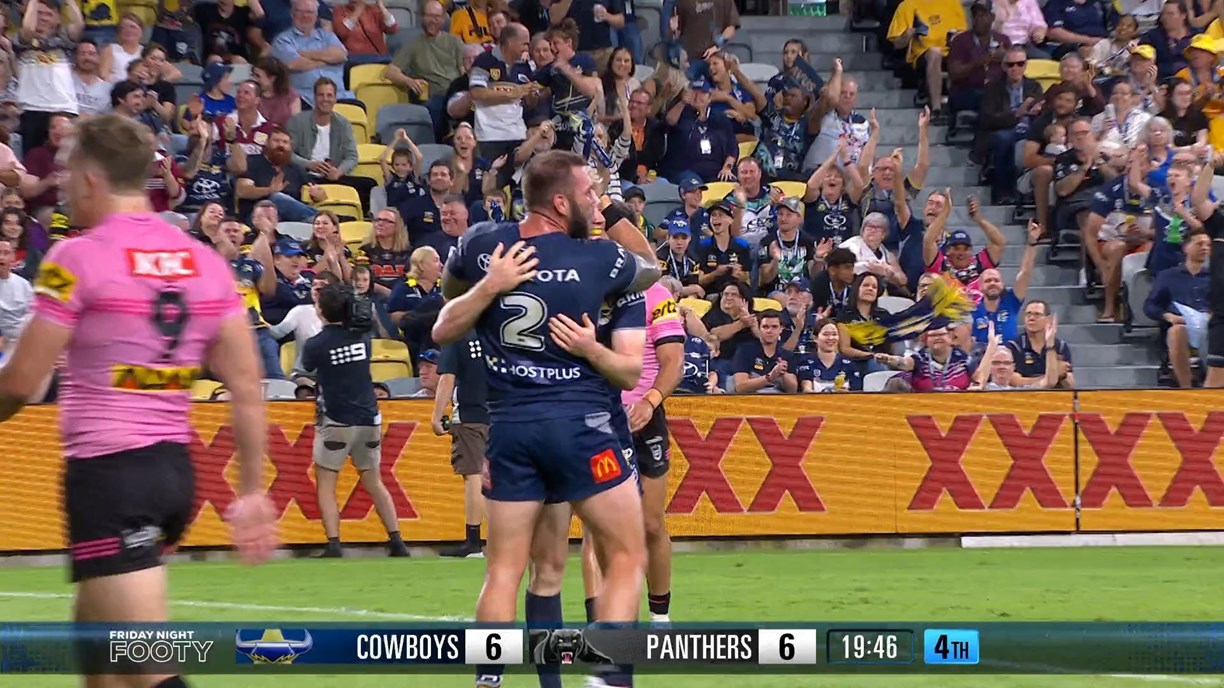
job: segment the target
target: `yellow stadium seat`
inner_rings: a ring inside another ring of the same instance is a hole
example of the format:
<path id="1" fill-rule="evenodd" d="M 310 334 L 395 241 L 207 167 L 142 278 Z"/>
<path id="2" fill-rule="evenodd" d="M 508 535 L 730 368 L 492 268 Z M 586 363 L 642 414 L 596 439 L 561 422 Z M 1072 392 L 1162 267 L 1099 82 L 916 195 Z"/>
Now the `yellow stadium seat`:
<path id="1" fill-rule="evenodd" d="M 753 140 L 740 142 L 738 145 L 739 147 L 739 159 L 743 159 L 752 156 L 758 144 L 758 140 Z"/>
<path id="2" fill-rule="evenodd" d="M 355 92 L 362 86 L 366 84 L 382 82 L 387 83 L 384 76 L 386 64 L 364 64 L 362 65 L 355 65 L 350 68 L 348 79 L 348 90 Z"/>
<path id="3" fill-rule="evenodd" d="M 776 300 L 768 298 L 757 297 L 753 299 L 753 311 L 758 313 L 765 310 L 774 310 L 779 311 L 783 310 L 783 306 Z"/>
<path id="4" fill-rule="evenodd" d="M 802 200 L 806 194 L 807 185 L 803 182 L 789 181 L 779 181 L 771 184 L 771 186 L 779 188 L 783 193 L 785 197 L 796 197 Z"/>
<path id="5" fill-rule="evenodd" d="M 372 227 L 372 223 L 365 221 L 341 222 L 339 229 L 342 238 L 345 244 L 355 244 L 359 245 L 364 242 L 370 232 Z"/>
<path id="6" fill-rule="evenodd" d="M 287 375 L 293 370 L 296 356 L 296 341 L 290 341 L 281 346 L 280 351 L 280 364 L 283 372 Z"/>
<path id="7" fill-rule="evenodd" d="M 1025 76 L 1033 79 L 1037 81 L 1041 84 L 1043 91 L 1061 80 L 1059 68 L 1060 62 L 1053 60 L 1033 59 L 1029 59 L 1025 71 Z"/>
<path id="8" fill-rule="evenodd" d="M 209 400 L 214 392 L 218 389 L 222 387 L 222 383 L 212 380 L 201 379 L 196 381 L 192 384 L 191 391 L 191 399 L 197 401 L 205 401 Z"/>
<path id="9" fill-rule="evenodd" d="M 708 207 L 717 201 L 721 200 L 734 190 L 735 184 L 731 182 L 711 182 L 706 184 L 707 187 L 702 196 L 702 205 Z"/>
<path id="10" fill-rule="evenodd" d="M 385 149 L 384 145 L 372 143 L 359 143 L 357 147 L 358 149 L 358 159 L 360 163 L 373 163 L 377 164 Z"/>
<path id="11" fill-rule="evenodd" d="M 354 137 L 358 145 L 364 144 L 369 142 L 370 134 L 368 118 L 365 110 L 356 105 L 348 103 L 337 103 L 335 106 L 335 113 L 342 116 L 350 122 L 353 130 Z"/>
<path id="12" fill-rule="evenodd" d="M 680 300 L 679 305 L 690 308 L 699 318 L 703 316 L 711 309 L 712 304 L 709 300 L 689 297 Z"/>
<path id="13" fill-rule="evenodd" d="M 372 377 L 375 382 L 382 382 L 401 377 L 412 377 L 412 370 L 410 365 L 405 361 L 380 361 L 371 363 L 371 373 Z"/>
<path id="14" fill-rule="evenodd" d="M 358 143 L 358 164 L 351 173 L 352 175 L 372 179 L 380 186 L 386 184 L 382 168 L 378 161 L 385 147 L 378 144 Z"/>
<path id="15" fill-rule="evenodd" d="M 313 204 L 316 208 L 330 210 L 340 215 L 360 218 L 364 217 L 360 197 L 355 189 L 348 186 L 336 184 L 320 184 L 326 195 L 325 200 L 318 203 Z M 312 203 L 307 186 L 302 186 L 302 201 Z"/>
<path id="16" fill-rule="evenodd" d="M 364 84 L 353 90 L 358 100 L 362 101 L 366 105 L 368 123 L 371 131 L 377 132 L 377 114 L 383 106 L 393 104 L 404 104 L 408 103 L 407 91 L 383 80 Z M 373 67 L 384 67 L 381 65 L 365 65 Z"/>
<path id="17" fill-rule="evenodd" d="M 402 341 L 389 339 L 372 339 L 372 346 L 371 361 L 378 362 L 388 361 L 408 364 L 410 360 L 410 353 L 406 344 Z"/>

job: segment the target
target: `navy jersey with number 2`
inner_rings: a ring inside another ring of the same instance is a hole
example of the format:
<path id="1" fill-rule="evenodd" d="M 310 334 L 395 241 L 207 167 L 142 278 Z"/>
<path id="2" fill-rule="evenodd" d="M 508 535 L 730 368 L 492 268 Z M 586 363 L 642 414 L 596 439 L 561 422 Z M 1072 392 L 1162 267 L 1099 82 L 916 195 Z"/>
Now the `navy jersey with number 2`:
<path id="1" fill-rule="evenodd" d="M 616 301 L 633 287 L 639 262 L 613 241 L 576 239 L 562 233 L 550 233 L 524 240 L 536 249 L 537 277 L 500 296 L 481 316 L 476 326 L 488 368 L 491 425 L 488 443 L 489 475 L 485 487 L 486 498 L 502 501 L 577 501 L 614 487 L 632 476 L 632 469 L 612 413 L 613 401 L 608 382 L 584 359 L 569 354 L 550 339 L 548 319 L 562 313 L 581 324 L 584 315 L 597 324 L 604 303 Z M 452 277 L 473 285 L 485 275 L 491 255 L 499 243 L 507 248 L 521 240 L 518 222 L 478 224 L 467 231 L 446 268 Z M 646 322 L 643 301 L 641 323 Z"/>

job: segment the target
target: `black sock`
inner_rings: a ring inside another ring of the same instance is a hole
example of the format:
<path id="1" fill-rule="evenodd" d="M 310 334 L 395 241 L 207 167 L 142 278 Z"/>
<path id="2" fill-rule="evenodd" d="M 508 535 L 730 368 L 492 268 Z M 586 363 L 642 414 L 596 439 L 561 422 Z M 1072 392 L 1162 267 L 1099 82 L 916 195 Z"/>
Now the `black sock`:
<path id="1" fill-rule="evenodd" d="M 594 623 L 596 619 L 595 614 L 596 597 L 590 597 L 585 599 L 585 606 L 587 621 L 588 624 Z"/>
<path id="2" fill-rule="evenodd" d="M 181 676 L 174 676 L 169 678 L 168 678 L 158 684 L 155 688 L 189 688 L 188 685 Z"/>
<path id="3" fill-rule="evenodd" d="M 340 544 L 340 537 L 328 537 L 328 545 L 338 547 Z"/>
<path id="4" fill-rule="evenodd" d="M 528 628 L 550 629 L 561 628 L 563 624 L 563 616 L 561 598 L 560 594 L 549 596 L 540 596 L 527 591 L 525 602 L 525 615 Z M 562 688 L 559 666 L 537 665 L 537 672 L 541 688 Z"/>
<path id="5" fill-rule="evenodd" d="M 668 592 L 661 595 L 648 594 L 648 604 L 650 613 L 658 615 L 668 615 L 670 606 L 671 594 L 672 593 Z"/>
<path id="6" fill-rule="evenodd" d="M 403 544 L 399 530 L 388 532 L 389 543 L 390 542 L 394 544 Z"/>
<path id="7" fill-rule="evenodd" d="M 466 526 L 466 544 L 479 545 L 481 540 L 480 533 L 480 524 Z"/>

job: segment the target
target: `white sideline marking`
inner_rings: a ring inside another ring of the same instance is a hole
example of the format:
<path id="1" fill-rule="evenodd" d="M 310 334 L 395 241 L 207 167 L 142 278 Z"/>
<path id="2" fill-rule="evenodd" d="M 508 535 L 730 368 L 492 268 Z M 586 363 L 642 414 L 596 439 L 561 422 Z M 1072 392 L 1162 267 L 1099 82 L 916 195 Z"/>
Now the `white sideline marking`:
<path id="1" fill-rule="evenodd" d="M 1165 675 L 1161 674 L 1107 674 L 1108 678 L 1154 682 L 1220 686 L 1224 684 L 1220 679 L 1197 676 Z M 1048 675 L 1057 675 L 1091 677 L 1093 674 L 1080 674 L 1058 666 L 1030 663 L 1019 663 L 1013 662 L 984 660 L 982 664 L 1009 668 L 1031 670 L 1035 669 L 1044 672 Z"/>
<path id="2" fill-rule="evenodd" d="M 394 613 L 356 608 L 336 608 L 268 605 L 256 604 L 172 599 L 171 604 L 175 606 L 265 612 L 280 612 L 348 616 L 394 620 L 441 622 L 472 622 L 470 617 L 454 616 L 434 616 Z M 74 595 L 63 593 L 49 593 L 0 591 L 0 598 L 45 599 L 73 599 Z"/>
<path id="3" fill-rule="evenodd" d="M 1055 534 L 1008 536 L 967 536 L 961 538 L 961 546 L 966 549 L 983 548 L 1033 548 L 1066 547 L 1189 546 L 1215 546 L 1224 545 L 1224 532 L 1218 531 L 1201 532 L 1104 533 Z"/>

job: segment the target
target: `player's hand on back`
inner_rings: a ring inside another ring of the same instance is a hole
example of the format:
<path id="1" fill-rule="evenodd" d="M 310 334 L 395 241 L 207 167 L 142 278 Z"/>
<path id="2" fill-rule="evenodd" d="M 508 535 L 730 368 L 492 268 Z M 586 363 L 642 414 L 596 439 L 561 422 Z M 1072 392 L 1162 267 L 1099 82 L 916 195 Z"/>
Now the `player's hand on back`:
<path id="1" fill-rule="evenodd" d="M 243 562 L 249 564 L 258 564 L 268 560 L 275 551 L 279 543 L 277 528 L 278 515 L 268 496 L 263 492 L 241 496 L 232 502 L 226 513 L 226 519 L 230 526 L 232 536 Z"/>
<path id="2" fill-rule="evenodd" d="M 490 255 L 489 265 L 485 275 L 481 282 L 489 289 L 498 294 L 505 293 L 536 276 L 538 260 L 535 256 L 535 248 L 521 241 L 516 243 L 506 250 L 503 244 L 498 244 Z"/>
<path id="3" fill-rule="evenodd" d="M 573 355 L 585 358 L 598 346 L 596 339 L 596 327 L 587 314 L 583 314 L 582 324 L 577 322 L 562 313 L 549 319 L 549 326 L 550 334 L 554 342 L 564 350 Z"/>

